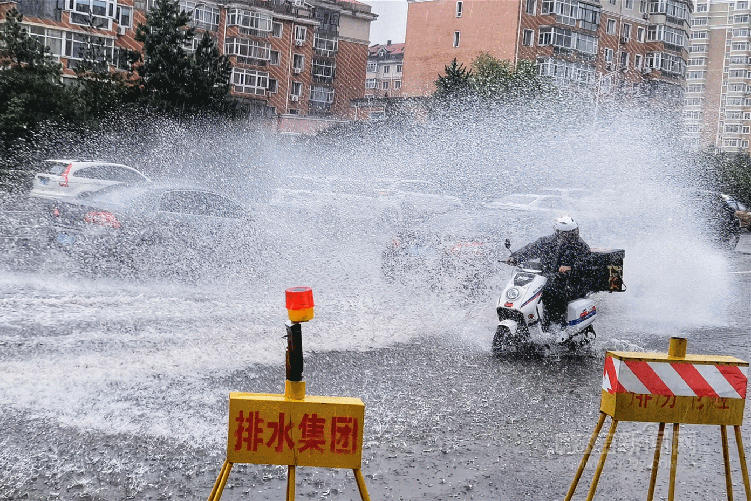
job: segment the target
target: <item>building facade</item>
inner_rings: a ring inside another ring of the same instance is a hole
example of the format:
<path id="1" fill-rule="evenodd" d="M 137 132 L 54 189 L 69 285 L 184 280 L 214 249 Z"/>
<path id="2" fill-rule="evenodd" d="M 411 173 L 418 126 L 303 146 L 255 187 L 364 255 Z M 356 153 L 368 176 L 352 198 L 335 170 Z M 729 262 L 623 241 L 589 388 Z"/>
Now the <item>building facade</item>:
<path id="1" fill-rule="evenodd" d="M 402 82 L 404 49 L 405 43 L 393 44 L 389 40 L 386 45 L 377 44 L 369 48 L 365 87 L 365 98 L 384 97 L 402 97 Z"/>
<path id="2" fill-rule="evenodd" d="M 192 51 L 205 31 L 214 37 L 220 50 L 230 58 L 233 68 L 230 81 L 232 96 L 247 102 L 256 114 L 279 117 L 351 118 L 350 100 L 363 97 L 368 53 L 370 22 L 376 18 L 368 5 L 352 0 L 244 0 L 223 2 L 179 0 L 180 7 L 192 15 L 197 34 L 193 46 L 185 48 Z M 153 0 L 20 0 L 0 4 L 0 15 L 14 6 L 24 15 L 24 22 L 33 36 L 49 47 L 54 57 L 62 63 L 66 77 L 72 78 L 77 64 L 86 57 L 87 45 L 93 34 L 114 69 L 124 69 L 119 57 L 121 49 L 140 50 L 140 44 L 135 41 L 135 26 L 145 22 L 145 14 Z"/>
<path id="3" fill-rule="evenodd" d="M 599 92 L 637 92 L 662 93 L 678 103 L 685 82 L 692 3 L 687 0 L 500 0 L 409 0 L 404 67 L 403 90 L 407 96 L 427 95 L 433 92 L 436 78 L 454 58 L 466 67 L 482 52 L 513 63 L 523 59 L 537 61 L 541 75 L 550 76 L 557 84 L 595 88 Z"/>
<path id="4" fill-rule="evenodd" d="M 684 111 L 684 119 L 688 139 L 699 148 L 728 152 L 749 152 L 749 141 L 751 137 L 751 14 L 748 1 L 710 2 L 706 0 L 698 0 L 692 22 L 692 27 Z"/>

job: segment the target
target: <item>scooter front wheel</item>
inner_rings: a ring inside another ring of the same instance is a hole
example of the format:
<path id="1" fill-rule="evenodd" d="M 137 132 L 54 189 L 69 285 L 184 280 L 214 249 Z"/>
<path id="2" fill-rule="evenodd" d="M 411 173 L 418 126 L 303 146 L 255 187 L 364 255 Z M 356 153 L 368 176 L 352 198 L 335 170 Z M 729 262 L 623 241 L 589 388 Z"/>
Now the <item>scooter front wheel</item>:
<path id="1" fill-rule="evenodd" d="M 492 348 L 494 354 L 514 352 L 521 351 L 528 340 L 529 333 L 524 329 L 519 329 L 516 333 L 512 333 L 508 326 L 504 325 L 498 325 L 495 335 L 493 339 Z"/>

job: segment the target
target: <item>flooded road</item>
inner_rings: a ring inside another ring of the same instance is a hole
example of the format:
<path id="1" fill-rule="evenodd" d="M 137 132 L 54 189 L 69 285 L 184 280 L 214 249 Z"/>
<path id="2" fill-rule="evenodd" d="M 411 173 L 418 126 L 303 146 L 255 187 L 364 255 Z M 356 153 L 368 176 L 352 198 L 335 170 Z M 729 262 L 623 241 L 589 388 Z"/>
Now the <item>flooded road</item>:
<path id="1" fill-rule="evenodd" d="M 499 267 L 480 291 L 430 288 L 421 280 L 386 283 L 380 269 L 381 250 L 388 235 L 365 226 L 346 235 L 329 234 L 320 239 L 277 222 L 266 225 L 278 254 L 260 274 L 219 280 L 171 281 L 93 275 L 77 270 L 62 254 L 44 252 L 40 260 L 5 266 L 0 275 L 0 442 L 0 499 L 207 499 L 226 453 L 228 392 L 284 393 L 284 289 L 297 285 L 313 286 L 317 317 L 303 327 L 307 394 L 361 397 L 366 407 L 362 472 L 372 499 L 461 499 L 544 500 L 564 498 L 598 417 L 603 359 L 607 350 L 666 352 L 670 336 L 688 337 L 688 353 L 731 355 L 748 361 L 751 266 L 751 236 L 744 234 L 737 250 L 661 272 L 667 294 L 645 289 L 649 267 L 627 249 L 624 276 L 629 292 L 600 296 L 596 343 L 589 351 L 571 356 L 493 357 L 489 349 L 495 326 L 495 301 L 510 271 Z M 630 499 L 646 497 L 657 425 L 622 423 L 603 473 L 597 499 Z M 716 427 L 685 426 L 681 430 L 677 493 L 680 500 L 721 499 L 725 494 L 719 433 Z M 286 466 L 235 465 L 221 499 L 284 499 Z M 298 499 L 359 499 L 352 472 L 300 467 L 296 475 Z M 683 284 L 692 273 L 723 284 L 678 294 L 671 284 Z M 670 457 L 664 448 L 656 498 L 666 498 Z M 592 458 L 574 499 L 584 499 L 597 460 Z M 736 495 L 743 492 L 736 454 L 732 459 Z M 746 426 L 742 438 L 751 443 Z M 703 302 L 710 311 L 696 311 Z"/>

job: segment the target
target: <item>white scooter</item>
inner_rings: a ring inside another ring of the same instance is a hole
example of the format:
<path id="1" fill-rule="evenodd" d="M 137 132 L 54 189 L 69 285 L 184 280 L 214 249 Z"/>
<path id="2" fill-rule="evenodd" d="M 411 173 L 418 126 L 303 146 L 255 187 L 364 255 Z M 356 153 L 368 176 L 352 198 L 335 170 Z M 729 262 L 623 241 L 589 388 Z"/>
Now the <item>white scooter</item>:
<path id="1" fill-rule="evenodd" d="M 597 316 L 597 308 L 595 302 L 589 297 L 590 293 L 604 291 L 614 292 L 625 290 L 622 280 L 623 258 L 625 254 L 623 250 L 593 251 L 593 264 L 586 277 L 592 291 L 583 297 L 570 301 L 567 306 L 564 320 L 552 323 L 546 315 L 542 291 L 550 278 L 541 271 L 538 260 L 521 263 L 516 267 L 512 276 L 499 298 L 496 310 L 499 320 L 492 346 L 495 353 L 513 352 L 527 350 L 535 346 L 534 337 L 543 340 L 542 345 L 557 344 L 572 351 L 579 349 L 591 343 L 596 335 L 592 325 Z M 510 243 L 507 239 L 505 247 L 510 248 Z"/>

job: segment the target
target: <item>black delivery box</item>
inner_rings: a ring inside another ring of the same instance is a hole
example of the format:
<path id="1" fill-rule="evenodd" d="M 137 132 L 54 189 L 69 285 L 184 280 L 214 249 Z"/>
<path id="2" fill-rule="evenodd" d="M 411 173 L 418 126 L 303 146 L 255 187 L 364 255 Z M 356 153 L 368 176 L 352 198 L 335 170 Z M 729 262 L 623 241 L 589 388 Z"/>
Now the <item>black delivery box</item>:
<path id="1" fill-rule="evenodd" d="M 625 290 L 623 283 L 623 263 L 625 255 L 625 250 L 621 249 L 592 249 L 592 254 L 590 258 L 589 263 L 584 272 L 584 280 L 587 284 L 587 290 L 594 292 L 620 292 Z"/>

